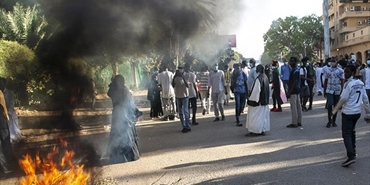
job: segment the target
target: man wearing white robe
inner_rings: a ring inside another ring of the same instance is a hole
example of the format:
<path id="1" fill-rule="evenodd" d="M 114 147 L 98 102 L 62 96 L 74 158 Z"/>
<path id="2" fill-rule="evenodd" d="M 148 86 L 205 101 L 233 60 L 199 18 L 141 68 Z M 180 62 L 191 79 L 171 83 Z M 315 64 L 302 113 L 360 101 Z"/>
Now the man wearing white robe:
<path id="1" fill-rule="evenodd" d="M 258 76 L 255 80 L 251 90 L 250 96 L 248 100 L 248 113 L 246 121 L 246 127 L 249 132 L 246 136 L 253 136 L 264 135 L 266 131 L 270 131 L 270 122 L 269 99 L 269 84 L 268 77 L 264 73 L 264 69 L 262 65 L 258 65 L 256 69 Z"/>

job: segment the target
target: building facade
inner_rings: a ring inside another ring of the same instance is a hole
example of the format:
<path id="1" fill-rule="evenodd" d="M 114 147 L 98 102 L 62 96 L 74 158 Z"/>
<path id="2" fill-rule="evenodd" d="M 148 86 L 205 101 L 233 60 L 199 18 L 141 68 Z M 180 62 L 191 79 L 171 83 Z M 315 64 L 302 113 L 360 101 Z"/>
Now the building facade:
<path id="1" fill-rule="evenodd" d="M 329 4 L 328 8 L 329 16 L 330 44 L 330 55 L 332 56 L 349 55 L 354 54 L 357 60 L 362 62 L 366 62 L 366 59 L 370 57 L 370 2 L 362 1 L 354 1 L 346 3 L 341 3 L 340 0 L 328 0 Z"/>

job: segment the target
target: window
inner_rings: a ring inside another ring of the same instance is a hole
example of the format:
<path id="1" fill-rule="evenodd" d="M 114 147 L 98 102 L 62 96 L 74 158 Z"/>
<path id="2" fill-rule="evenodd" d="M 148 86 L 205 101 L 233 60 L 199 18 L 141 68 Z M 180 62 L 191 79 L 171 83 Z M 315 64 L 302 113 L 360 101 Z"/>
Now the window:
<path id="1" fill-rule="evenodd" d="M 363 35 L 363 30 L 361 30 L 361 35 Z"/>
<path id="2" fill-rule="evenodd" d="M 347 26 L 347 22 L 343 22 L 343 27 L 346 27 Z"/>
<path id="3" fill-rule="evenodd" d="M 353 33 L 353 38 L 355 38 L 355 33 Z"/>
<path id="4" fill-rule="evenodd" d="M 348 35 L 346 35 L 346 40 L 348 40 Z"/>
<path id="5" fill-rule="evenodd" d="M 362 11 L 362 10 L 361 6 L 355 6 L 355 11 Z"/>

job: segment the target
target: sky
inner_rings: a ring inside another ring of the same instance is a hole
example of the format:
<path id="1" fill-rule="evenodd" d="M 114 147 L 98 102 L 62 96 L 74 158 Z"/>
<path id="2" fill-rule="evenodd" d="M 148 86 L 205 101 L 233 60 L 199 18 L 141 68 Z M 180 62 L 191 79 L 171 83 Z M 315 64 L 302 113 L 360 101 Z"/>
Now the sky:
<path id="1" fill-rule="evenodd" d="M 263 34 L 267 32 L 273 20 L 280 18 L 284 19 L 285 17 L 292 16 L 296 16 L 300 18 L 308 15 L 315 14 L 321 16 L 323 11 L 322 8 L 323 0 L 243 0 L 246 4 L 245 12 L 239 24 L 239 28 L 234 31 L 230 31 L 228 34 L 237 34 L 237 48 L 234 49 L 241 53 L 244 57 L 251 58 L 259 59 L 262 54 L 264 50 Z"/>

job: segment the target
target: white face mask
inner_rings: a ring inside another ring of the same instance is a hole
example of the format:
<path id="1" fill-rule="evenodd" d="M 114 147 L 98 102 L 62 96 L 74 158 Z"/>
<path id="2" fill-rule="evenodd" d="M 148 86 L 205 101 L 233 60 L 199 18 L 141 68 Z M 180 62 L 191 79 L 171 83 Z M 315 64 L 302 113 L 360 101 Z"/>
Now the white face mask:
<path id="1" fill-rule="evenodd" d="M 283 63 L 286 65 L 288 65 L 288 62 Z"/>
<path id="2" fill-rule="evenodd" d="M 370 60 L 367 60 L 367 64 L 370 65 Z"/>

